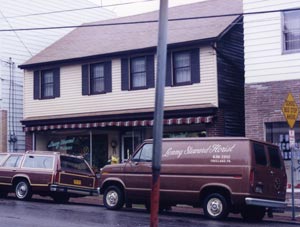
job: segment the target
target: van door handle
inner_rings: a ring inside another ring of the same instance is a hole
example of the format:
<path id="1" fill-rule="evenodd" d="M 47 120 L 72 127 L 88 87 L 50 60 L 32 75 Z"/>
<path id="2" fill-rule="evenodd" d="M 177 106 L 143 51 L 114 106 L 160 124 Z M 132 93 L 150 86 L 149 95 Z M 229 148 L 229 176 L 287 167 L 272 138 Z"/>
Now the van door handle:
<path id="1" fill-rule="evenodd" d="M 275 173 L 271 170 L 270 173 L 272 175 Z"/>

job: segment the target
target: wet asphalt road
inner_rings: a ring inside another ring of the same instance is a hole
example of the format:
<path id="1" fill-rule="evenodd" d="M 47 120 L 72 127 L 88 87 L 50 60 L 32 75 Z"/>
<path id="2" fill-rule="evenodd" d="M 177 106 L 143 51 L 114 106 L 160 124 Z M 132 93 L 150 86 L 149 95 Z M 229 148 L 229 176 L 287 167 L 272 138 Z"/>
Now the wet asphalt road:
<path id="1" fill-rule="evenodd" d="M 102 227 L 136 227 L 149 226 L 150 214 L 147 213 L 145 209 L 123 209 L 119 211 L 110 211 L 99 205 L 92 205 L 75 203 L 63 204 L 56 204 L 49 200 L 45 200 L 35 199 L 29 202 L 18 201 L 13 198 L 8 198 L 6 199 L 0 199 L 0 227 L 76 227 L 93 226 Z M 270 226 L 275 227 L 292 226 L 296 226 L 296 225 L 284 223 L 283 222 L 265 221 L 261 223 L 245 223 L 239 218 L 229 218 L 225 221 L 213 221 L 205 219 L 201 214 L 191 214 L 183 213 L 170 212 L 159 215 L 159 227 L 192 227 L 203 226 L 226 227 L 244 226 L 249 227 L 260 226 L 258 227 Z"/>

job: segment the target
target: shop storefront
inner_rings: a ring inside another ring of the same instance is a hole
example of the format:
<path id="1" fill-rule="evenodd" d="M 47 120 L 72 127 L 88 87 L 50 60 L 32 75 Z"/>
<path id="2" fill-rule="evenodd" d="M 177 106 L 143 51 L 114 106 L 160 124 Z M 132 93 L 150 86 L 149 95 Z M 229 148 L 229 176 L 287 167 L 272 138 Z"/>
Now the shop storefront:
<path id="1" fill-rule="evenodd" d="M 25 128 L 26 136 L 31 138 L 32 150 L 58 151 L 73 155 L 82 155 L 96 171 L 100 168 L 109 163 L 121 162 L 129 158 L 136 148 L 146 139 L 152 138 L 153 120 L 144 120 L 142 121 L 112 122 L 89 123 L 79 124 L 69 124 L 27 127 Z M 207 135 L 207 128 L 211 126 L 213 117 L 209 116 L 207 117 L 181 118 L 177 119 L 171 119 L 165 120 L 164 135 L 165 138 L 178 137 L 202 137 Z"/>

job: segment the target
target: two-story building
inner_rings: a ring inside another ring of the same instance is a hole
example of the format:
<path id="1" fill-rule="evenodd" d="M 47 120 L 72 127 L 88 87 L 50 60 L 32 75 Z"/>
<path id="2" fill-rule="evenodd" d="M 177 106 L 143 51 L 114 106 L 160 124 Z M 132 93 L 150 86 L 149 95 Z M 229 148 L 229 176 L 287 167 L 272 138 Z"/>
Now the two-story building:
<path id="1" fill-rule="evenodd" d="M 300 105 L 300 9 L 300 2 L 291 0 L 244 0 L 243 8 L 245 14 L 244 18 L 245 66 L 245 88 L 246 136 L 252 138 L 264 140 L 279 145 L 282 151 L 286 166 L 288 177 L 288 183 L 291 184 L 291 150 L 289 144 L 289 126 L 283 114 L 282 109 L 284 103 L 287 98 L 289 92 L 292 94 L 297 104 Z M 295 174 L 295 185 L 300 188 L 300 154 L 299 150 L 296 154 L 295 166 L 297 170 Z M 294 126 L 296 145 L 300 147 L 300 123 L 298 119 Z"/>
<path id="2" fill-rule="evenodd" d="M 27 30 L 31 28 L 46 27 L 52 27 L 75 26 L 80 24 L 97 20 L 110 19 L 116 16 L 111 11 L 100 7 L 87 0 L 67 0 L 63 1 L 57 0 L 46 1 L 42 0 L 13 0 L 15 1 L 0 0 L 0 91 L 0 152 L 9 152 L 25 151 L 25 134 L 20 121 L 23 119 L 23 80 L 24 72 L 18 66 L 72 30 L 72 28 L 34 30 Z M 23 31 L 13 29 L 25 29 Z"/>
<path id="3" fill-rule="evenodd" d="M 24 108 L 24 118 L 22 122 L 26 133 L 27 149 L 52 150 L 63 150 L 69 153 L 83 155 L 96 167 L 102 167 L 113 154 L 121 161 L 128 158 L 137 145 L 147 138 L 152 137 L 156 71 L 156 50 L 158 34 L 158 11 L 143 14 L 88 24 L 73 31 L 20 66 L 25 71 Z M 169 9 L 167 67 L 165 93 L 164 124 L 164 137 L 235 136 L 244 136 L 244 66 L 242 2 L 237 0 L 213 0 L 175 7 Z"/>

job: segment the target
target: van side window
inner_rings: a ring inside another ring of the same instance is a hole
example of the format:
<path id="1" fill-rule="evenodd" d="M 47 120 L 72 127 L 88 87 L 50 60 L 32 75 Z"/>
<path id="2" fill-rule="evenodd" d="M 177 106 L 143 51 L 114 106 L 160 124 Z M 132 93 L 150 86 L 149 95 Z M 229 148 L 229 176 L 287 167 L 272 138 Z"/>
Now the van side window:
<path id="1" fill-rule="evenodd" d="M 132 161 L 139 162 L 151 162 L 152 160 L 152 144 L 145 144 L 134 156 L 132 160 Z"/>
<path id="2" fill-rule="evenodd" d="M 278 149 L 272 147 L 268 147 L 268 151 L 270 159 L 270 163 L 271 167 L 277 168 L 281 168 L 281 163 L 280 159 L 281 161 L 280 156 L 282 154 L 280 154 Z"/>
<path id="3" fill-rule="evenodd" d="M 265 152 L 264 145 L 256 143 L 253 143 L 253 147 L 254 151 L 256 164 L 263 165 L 267 165 L 267 161 Z"/>

